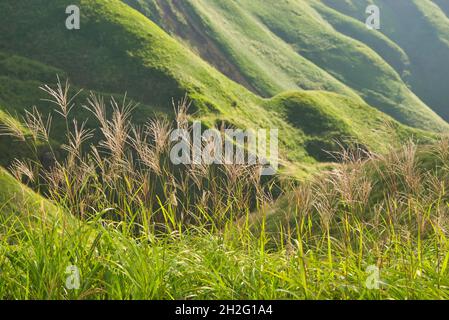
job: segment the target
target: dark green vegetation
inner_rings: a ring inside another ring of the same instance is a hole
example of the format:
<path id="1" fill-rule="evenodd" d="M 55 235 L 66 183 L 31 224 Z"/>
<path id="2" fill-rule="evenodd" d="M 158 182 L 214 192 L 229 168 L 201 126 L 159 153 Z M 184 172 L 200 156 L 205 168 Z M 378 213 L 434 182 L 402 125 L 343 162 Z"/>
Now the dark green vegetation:
<path id="1" fill-rule="evenodd" d="M 0 298 L 164 298 L 330 298 L 394 298 L 448 298 L 448 147 L 447 141 L 438 139 L 448 131 L 449 78 L 449 7 L 444 0 L 279 0 L 1 0 L 0 11 Z M 175 169 L 167 161 L 167 123 L 181 118 L 186 124 L 197 118 L 209 127 L 278 128 L 281 160 L 280 176 L 262 182 L 252 168 L 204 166 Z M 113 104 L 105 103 L 105 114 L 87 111 L 100 105 L 97 94 L 139 104 L 130 115 Z M 367 3 L 377 3 L 381 8 L 381 31 L 369 31 L 364 24 Z M 65 28 L 65 7 L 71 3 L 81 6 L 81 30 L 70 31 Z M 81 289 L 66 290 L 64 268 L 74 264 L 81 269 Z M 372 264 L 381 269 L 380 290 L 368 290 L 366 268 Z M 57 87 L 57 77 L 72 84 L 66 95 L 62 86 L 56 105 L 44 91 Z M 192 103 L 188 114 L 175 114 L 173 104 L 186 96 Z M 143 141 L 136 124 L 146 128 Z M 315 175 L 328 167 L 335 170 Z M 73 104 L 70 114 L 62 111 Z M 339 159 L 334 153 L 344 149 Z"/>

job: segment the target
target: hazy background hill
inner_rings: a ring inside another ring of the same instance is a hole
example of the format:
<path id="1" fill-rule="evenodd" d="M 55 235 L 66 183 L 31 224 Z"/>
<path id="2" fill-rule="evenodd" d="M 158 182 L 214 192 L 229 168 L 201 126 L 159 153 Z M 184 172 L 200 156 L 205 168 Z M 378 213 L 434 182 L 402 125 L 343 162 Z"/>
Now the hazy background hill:
<path id="1" fill-rule="evenodd" d="M 413 91 L 429 106 L 447 120 L 449 120 L 449 93 L 447 89 L 449 81 L 449 64 L 447 63 L 449 55 L 449 2 L 444 0 L 402 0 L 390 1 L 386 0 L 364 1 L 350 1 L 324 0 L 323 2 L 342 13 L 357 20 L 363 20 L 363 9 L 370 3 L 374 3 L 380 7 L 382 14 L 382 25 L 380 32 L 402 48 L 410 62 L 407 72 L 403 78 L 410 86 Z M 387 54 L 381 47 L 377 49 L 380 54 Z M 360 41 L 366 42 L 367 37 L 359 36 Z M 342 32 L 347 32 L 348 28 L 342 27 Z"/>
<path id="2" fill-rule="evenodd" d="M 168 32 L 193 47 L 195 51 L 229 77 L 262 96 L 271 96 L 285 90 L 298 89 L 310 89 L 327 90 L 350 95 L 356 94 L 378 109 L 409 125 L 427 129 L 440 129 L 446 125 L 407 87 L 410 79 L 412 89 L 444 117 L 444 79 L 437 76 L 445 74 L 444 67 L 436 74 L 423 61 L 426 53 L 437 49 L 431 38 L 423 53 L 409 52 L 412 45 L 407 37 L 415 39 L 426 38 L 425 33 L 406 32 L 406 18 L 396 19 L 390 12 L 409 13 L 407 1 L 384 1 L 382 9 L 382 20 L 385 33 L 368 30 L 365 25 L 367 1 L 355 1 L 356 5 L 344 1 L 324 2 L 312 0 L 286 1 L 239 0 L 228 1 L 207 0 L 143 0 L 127 0 L 127 2 L 157 23 Z M 410 11 L 410 21 L 421 20 L 415 28 L 422 29 L 424 24 L 427 28 L 448 35 L 440 21 L 428 26 L 429 22 Z M 435 66 L 442 64 L 446 55 L 444 50 L 438 50 L 440 57 L 429 62 Z M 392 36 L 388 31 L 397 23 L 405 30 Z M 417 77 L 424 72 L 434 75 L 432 79 Z M 430 8 L 434 14 L 445 15 L 437 8 Z M 346 7 L 351 9 L 337 11 L 332 8 Z M 436 80 L 440 84 L 436 86 L 430 85 Z M 423 57 L 416 60 L 415 56 Z"/>

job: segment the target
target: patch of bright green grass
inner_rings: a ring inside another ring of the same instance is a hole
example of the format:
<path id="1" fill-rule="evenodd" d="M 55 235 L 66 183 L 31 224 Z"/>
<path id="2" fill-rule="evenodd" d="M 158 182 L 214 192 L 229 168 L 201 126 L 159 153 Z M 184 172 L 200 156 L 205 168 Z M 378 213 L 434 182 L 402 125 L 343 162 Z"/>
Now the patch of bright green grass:
<path id="1" fill-rule="evenodd" d="M 0 184 L 1 188 L 0 193 L 0 216 L 6 228 L 6 221 L 12 221 L 16 218 L 25 223 L 32 221 L 38 221 L 42 222 L 49 221 L 56 218 L 60 213 L 56 206 L 51 203 L 47 200 L 19 182 L 4 169 L 0 167 Z M 71 218 L 67 216 L 67 222 Z"/>
<path id="2" fill-rule="evenodd" d="M 448 285 L 447 268 L 438 267 L 439 258 L 447 265 L 448 247 L 440 236 L 430 236 L 420 242 L 413 236 L 409 238 L 392 235 L 388 230 L 380 237 L 381 230 L 352 225 L 359 234 L 353 247 L 333 239 L 329 248 L 325 237 L 316 233 L 314 241 L 307 240 L 305 235 L 298 234 L 289 239 L 291 244 L 274 248 L 267 245 L 270 234 L 263 232 L 256 233 L 231 225 L 222 232 L 211 232 L 201 227 L 157 238 L 151 236 L 134 239 L 112 225 L 105 226 L 98 222 L 90 222 L 87 228 L 66 229 L 60 224 L 49 225 L 38 224 L 33 228 L 17 233 L 21 222 L 16 220 L 12 227 L 0 233 L 0 282 L 0 298 L 5 299 L 221 299 L 448 299 Z M 71 275 L 65 272 L 68 266 L 76 266 L 80 272 L 80 288 L 70 290 L 66 288 L 66 280 Z M 367 271 L 368 266 L 377 266 L 380 260 L 379 289 L 370 289 L 366 286 L 372 273 Z M 377 246 L 370 244 L 380 239 Z"/>

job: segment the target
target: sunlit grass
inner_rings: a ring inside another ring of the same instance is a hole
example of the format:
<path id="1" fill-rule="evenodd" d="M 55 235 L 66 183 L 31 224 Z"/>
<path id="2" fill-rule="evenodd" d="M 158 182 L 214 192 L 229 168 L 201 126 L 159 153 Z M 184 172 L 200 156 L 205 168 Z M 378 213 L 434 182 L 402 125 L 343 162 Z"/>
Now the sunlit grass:
<path id="1" fill-rule="evenodd" d="M 45 87 L 68 126 L 60 156 L 49 139 L 50 121 L 36 110 L 28 112 L 22 122 L 27 134 L 15 129 L 15 121 L 2 126 L 2 133 L 23 140 L 33 151 L 37 144 L 48 144 L 49 151 L 45 158 L 19 159 L 9 168 L 16 180 L 2 172 L 0 177 L 7 190 L 2 193 L 0 223 L 0 298 L 8 299 L 449 299 L 449 241 L 448 237 L 449 197 L 447 186 L 449 179 L 449 139 L 443 139 L 434 145 L 418 146 L 410 142 L 381 155 L 360 148 L 345 149 L 337 155 L 339 162 L 331 171 L 321 173 L 305 182 L 261 178 L 258 166 L 216 165 L 187 165 L 180 168 L 170 163 L 167 153 L 171 146 L 167 134 L 174 128 L 189 128 L 188 102 L 182 100 L 176 112 L 175 125 L 166 119 L 152 119 L 142 129 L 133 125 L 129 118 L 132 106 L 125 101 L 121 104 L 112 99 L 108 113 L 104 100 L 92 94 L 86 105 L 99 122 L 96 135 L 82 124 L 68 121 L 71 105 L 65 89 L 61 86 L 55 89 Z M 79 288 L 68 287 L 66 269 L 73 265 L 80 271 Z M 19 183 L 27 184 L 48 198 L 52 205 Z"/>
<path id="2" fill-rule="evenodd" d="M 133 237 L 110 225 L 104 226 L 97 222 L 91 222 L 78 228 L 63 229 L 61 225 L 38 225 L 32 229 L 24 228 L 17 235 L 13 226 L 2 234 L 0 248 L 1 255 L 0 262 L 0 297 L 4 299 L 447 299 L 449 282 L 447 269 L 448 251 L 447 238 L 440 234 L 433 234 L 421 242 L 416 238 L 390 234 L 383 245 L 380 241 L 377 246 L 371 246 L 374 240 L 379 238 L 382 226 L 375 230 L 358 228 L 360 235 L 357 246 L 351 247 L 333 238 L 327 247 L 327 234 L 302 235 L 300 231 L 297 238 L 290 238 L 287 246 L 267 249 L 268 234 L 254 234 L 247 230 L 231 226 L 221 232 L 211 232 L 202 227 L 193 227 L 181 233 L 174 232 L 158 237 Z M 65 288 L 66 277 L 65 270 L 68 265 L 76 265 L 80 271 L 80 289 L 70 290 Z M 367 288 L 366 281 L 371 274 L 366 272 L 368 265 L 380 265 L 380 286 L 379 290 Z"/>

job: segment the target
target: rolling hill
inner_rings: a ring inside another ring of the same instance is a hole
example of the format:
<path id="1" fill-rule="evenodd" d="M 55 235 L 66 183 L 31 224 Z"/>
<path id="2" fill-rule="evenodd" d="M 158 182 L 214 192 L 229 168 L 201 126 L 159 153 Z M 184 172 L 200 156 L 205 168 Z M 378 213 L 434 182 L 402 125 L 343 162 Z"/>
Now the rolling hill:
<path id="1" fill-rule="evenodd" d="M 449 259 L 449 137 L 448 78 L 449 6 L 445 0 L 0 0 L 0 299 L 119 299 L 226 299 L 318 299 L 449 299 Z M 261 177 L 253 166 L 206 164 L 176 165 L 170 160 L 169 119 L 182 128 L 199 119 L 204 128 L 279 129 L 280 170 L 275 177 Z M 76 97 L 74 108 L 67 119 L 56 115 L 53 104 L 39 87 L 46 84 L 53 87 L 68 80 Z M 119 102 L 129 100 L 136 103 L 130 124 L 114 105 L 97 103 L 100 124 L 85 107 L 91 92 Z M 368 30 L 364 24 L 366 5 L 374 3 L 381 8 L 381 31 Z M 66 29 L 66 6 L 76 4 L 81 9 L 81 30 Z M 193 103 L 187 113 L 175 114 L 176 101 L 186 98 Z M 53 114 L 50 137 L 38 124 L 47 122 L 49 112 Z M 34 105 L 45 116 L 32 119 L 25 111 Z M 8 137 L 6 124 L 12 124 L 22 141 Z M 338 164 L 332 153 L 344 147 Z M 93 135 L 89 129 L 103 130 L 103 134 Z M 158 115 L 163 121 L 145 122 Z"/>
<path id="2" fill-rule="evenodd" d="M 370 2 L 379 6 L 382 16 L 382 22 L 380 32 L 400 47 L 407 56 L 410 62 L 408 70 L 404 79 L 415 93 L 429 106 L 445 119 L 449 121 L 449 94 L 446 86 L 449 81 L 449 67 L 447 60 L 449 53 L 449 35 L 448 2 L 444 0 L 404 0 L 390 1 L 386 0 L 364 1 L 350 1 L 324 0 L 323 2 L 354 20 L 363 20 L 363 10 Z M 367 44 L 367 38 L 361 34 L 358 39 Z M 339 27 L 343 33 L 350 32 L 345 26 Z M 378 48 L 379 54 L 387 54 L 383 48 Z"/>
<path id="3" fill-rule="evenodd" d="M 235 21 L 247 21 L 248 25 L 232 27 L 242 30 L 254 27 L 259 41 L 257 45 L 254 39 L 234 38 L 241 42 L 240 53 L 251 51 L 260 57 L 247 56 L 248 65 L 231 61 L 230 72 L 242 76 L 242 84 L 227 77 L 213 61 L 197 55 L 189 44 L 167 33 L 155 23 L 171 19 L 149 19 L 121 1 L 102 0 L 74 2 L 81 7 L 82 28 L 76 31 L 67 30 L 64 25 L 65 9 L 69 1 L 60 0 L 52 1 L 3 1 L 0 5 L 2 20 L 0 27 L 0 104 L 6 112 L 19 114 L 27 107 L 35 103 L 43 110 L 49 111 L 51 106 L 40 100 L 44 95 L 37 89 L 40 84 L 54 81 L 56 74 L 69 78 L 76 87 L 114 95 L 122 94 L 126 91 L 129 97 L 141 104 L 136 119 L 143 119 L 157 112 L 172 114 L 171 98 L 178 99 L 186 94 L 193 102 L 192 114 L 209 126 L 217 125 L 223 121 L 236 127 L 279 128 L 281 153 L 285 165 L 291 164 L 303 171 L 324 158 L 322 148 L 336 144 L 334 140 L 355 141 L 375 150 L 382 150 L 382 144 L 394 144 L 414 136 L 427 138 L 429 134 L 401 125 L 366 103 L 361 94 L 312 61 L 301 55 L 285 34 L 285 41 L 273 31 L 277 26 L 267 24 L 263 28 L 265 34 L 259 34 L 259 29 L 264 13 L 260 4 L 254 7 L 245 1 L 245 10 L 236 10 L 243 15 Z M 408 101 L 407 107 L 391 105 L 391 114 L 404 123 L 432 131 L 444 130 L 447 125 L 411 93 L 401 82 L 392 68 L 385 64 L 394 87 L 405 94 L 387 98 Z M 310 119 L 332 123 L 332 130 L 309 130 L 305 122 L 300 120 L 302 106 L 307 106 L 307 112 L 317 114 Z M 228 6 L 221 6 L 216 2 L 208 2 L 207 10 L 227 10 Z M 337 39 L 346 39 L 327 26 L 325 30 Z M 232 60 L 235 56 L 217 48 L 226 59 Z M 277 67 L 270 62 L 272 57 L 280 57 Z M 307 17 L 317 13 L 308 5 Z M 12 155 L 5 154 L 2 161 L 6 165 Z M 365 56 L 381 60 L 372 51 Z M 266 35 L 270 35 L 271 43 L 263 43 Z M 80 105 L 76 114 L 84 116 Z M 292 35 L 292 41 L 299 41 L 298 35 Z M 140 2 L 146 4 L 145 8 L 151 8 L 151 2 Z M 59 136 L 56 123 L 55 140 Z M 194 7 L 188 7 L 185 12 L 190 12 Z M 216 42 L 222 37 L 216 33 Z M 252 68 L 253 62 L 261 68 Z M 271 45 L 274 51 L 267 51 Z M 358 114 L 350 115 L 356 109 Z M 191 2 L 199 6 L 201 2 Z"/>
<path id="4" fill-rule="evenodd" d="M 300 89 L 311 90 L 326 90 L 361 98 L 374 107 L 408 125 L 429 130 L 440 130 L 448 126 L 419 98 L 433 96 L 437 88 L 432 85 L 433 91 L 424 93 L 416 87 L 418 96 L 408 88 L 407 77 L 411 59 L 402 47 L 403 43 L 375 31 L 368 31 L 364 23 L 350 15 L 340 13 L 321 1 L 309 0 L 289 1 L 236 0 L 232 1 L 206 0 L 170 1 L 148 0 L 142 1 L 126 0 L 131 5 L 156 22 L 165 30 L 187 44 L 206 60 L 228 76 L 254 92 L 268 97 L 286 90 Z M 350 7 L 363 19 L 367 3 Z M 443 117 L 442 105 L 426 99 Z M 400 6 L 385 4 L 392 10 L 402 11 Z M 410 73 L 420 72 L 412 68 Z M 439 85 L 445 83 L 440 78 Z"/>

